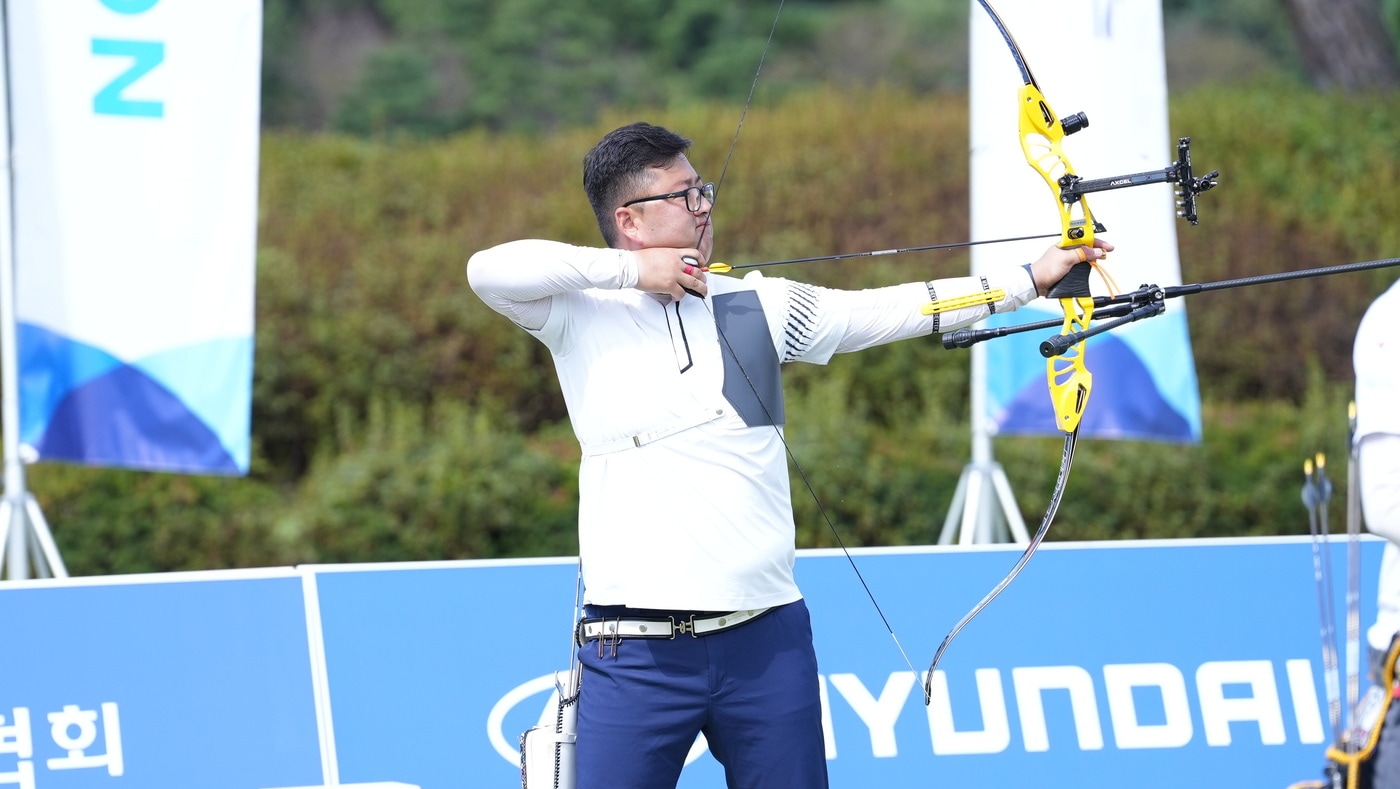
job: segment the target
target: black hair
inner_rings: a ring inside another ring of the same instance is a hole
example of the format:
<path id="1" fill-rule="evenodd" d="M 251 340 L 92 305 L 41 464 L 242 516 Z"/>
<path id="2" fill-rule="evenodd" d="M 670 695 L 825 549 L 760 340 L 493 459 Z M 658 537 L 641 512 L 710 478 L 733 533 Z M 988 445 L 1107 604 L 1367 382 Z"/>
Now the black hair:
<path id="1" fill-rule="evenodd" d="M 691 141 L 669 130 L 643 122 L 638 122 L 616 129 L 604 136 L 585 156 L 583 162 L 583 186 L 605 241 L 610 247 L 617 247 L 617 230 L 613 215 L 616 208 L 646 184 L 648 169 L 667 166 L 689 149 Z"/>

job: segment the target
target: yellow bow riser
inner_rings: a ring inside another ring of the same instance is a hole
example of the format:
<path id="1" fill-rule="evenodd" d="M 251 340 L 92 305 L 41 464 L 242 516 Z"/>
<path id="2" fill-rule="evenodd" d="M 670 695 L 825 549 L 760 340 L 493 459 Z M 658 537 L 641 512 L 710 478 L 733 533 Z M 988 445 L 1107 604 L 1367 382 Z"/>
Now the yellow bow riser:
<path id="1" fill-rule="evenodd" d="M 1018 124 L 1021 146 L 1027 161 L 1056 195 L 1061 194 L 1061 179 L 1076 174 L 1061 150 L 1061 143 L 1065 135 L 1064 127 L 1035 84 L 1026 84 L 1019 91 L 1020 109 Z M 1047 363 L 1047 381 L 1059 429 L 1067 433 L 1077 429 L 1092 388 L 1092 374 L 1087 370 L 1084 360 L 1085 341 L 1080 341 L 1062 356 L 1048 358 Z M 1087 276 L 1071 276 L 1052 294 L 1063 296 L 1060 301 L 1065 316 L 1062 335 L 1088 329 L 1093 317 L 1093 301 L 1089 291 Z M 1062 236 L 1059 246 L 1066 248 L 1079 245 L 1092 246 L 1094 242 L 1094 220 L 1086 201 L 1081 198 L 1069 202 L 1057 200 L 1062 226 Z"/>
<path id="2" fill-rule="evenodd" d="M 1028 163 L 1043 179 L 1055 195 L 1061 195 L 1061 178 L 1077 175 L 1062 151 L 1061 143 L 1065 135 L 1065 130 L 1035 84 L 1026 84 L 1019 90 L 1020 110 L 1018 124 L 1021 147 Z M 1057 201 L 1062 225 L 1062 238 L 1059 246 L 1066 248 L 1079 245 L 1092 246 L 1094 241 L 1094 221 L 1087 203 L 1082 197 L 1068 203 L 1062 199 Z"/>
<path id="3" fill-rule="evenodd" d="M 1047 378 L 1058 427 L 1065 433 L 1071 433 L 1077 430 L 1092 389 L 1093 375 L 1084 364 L 1084 351 L 1087 340 L 1081 340 L 1060 356 L 1054 356 L 1047 359 Z M 1093 297 L 1060 298 L 1065 315 L 1062 335 L 1087 330 L 1092 322 L 1094 303 Z"/>

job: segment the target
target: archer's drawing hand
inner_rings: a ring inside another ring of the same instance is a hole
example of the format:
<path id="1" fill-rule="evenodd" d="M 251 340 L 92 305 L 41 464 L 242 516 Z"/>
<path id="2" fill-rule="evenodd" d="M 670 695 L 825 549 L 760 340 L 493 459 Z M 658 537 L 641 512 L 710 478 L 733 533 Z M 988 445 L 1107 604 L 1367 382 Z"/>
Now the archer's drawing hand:
<path id="1" fill-rule="evenodd" d="M 703 259 L 696 248 L 669 248 L 657 247 L 633 250 L 638 262 L 638 278 L 637 289 L 645 292 L 666 295 L 679 301 L 686 293 L 703 299 L 708 293 Z"/>

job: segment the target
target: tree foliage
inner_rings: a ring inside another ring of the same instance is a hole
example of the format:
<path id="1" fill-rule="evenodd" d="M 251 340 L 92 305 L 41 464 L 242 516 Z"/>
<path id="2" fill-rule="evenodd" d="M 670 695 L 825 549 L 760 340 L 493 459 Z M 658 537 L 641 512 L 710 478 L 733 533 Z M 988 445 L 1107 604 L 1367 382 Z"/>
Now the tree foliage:
<path id="1" fill-rule="evenodd" d="M 779 24 L 773 27 L 777 4 L 710 0 L 617 0 L 561 3 L 540 0 L 267 0 L 265 6 L 263 114 L 267 127 L 341 131 L 361 135 L 434 136 L 472 129 L 547 131 L 594 123 L 603 108 L 681 106 L 703 100 L 741 101 L 749 89 L 771 29 L 774 39 L 759 88 L 765 100 L 822 85 L 865 91 L 881 85 L 924 96 L 967 88 L 969 3 L 964 0 L 837 0 L 784 4 Z M 1169 82 L 1178 91 L 1206 82 L 1239 84 L 1267 78 L 1303 81 L 1319 78 L 1313 52 L 1344 59 L 1357 49 L 1355 40 L 1315 40 L 1330 28 L 1305 16 L 1292 26 L 1284 3 L 1275 0 L 1163 0 Z M 1392 38 L 1400 24 L 1400 0 L 1346 0 L 1389 22 Z"/>
<path id="2" fill-rule="evenodd" d="M 564 3 L 536 0 L 268 0 L 264 89 L 272 98 L 265 114 L 271 125 L 306 125 L 314 114 L 297 105 L 316 101 L 317 73 L 336 59 L 331 53 L 320 55 L 306 43 L 319 31 L 359 18 L 378 32 L 360 35 L 363 52 L 347 89 L 319 99 L 335 105 L 327 120 L 334 129 L 361 134 L 402 133 L 427 136 L 474 127 L 543 130 L 593 121 L 599 107 L 651 105 L 710 98 L 736 98 L 745 90 L 769 31 L 772 9 L 746 3 L 715 3 L 708 0 L 616 0 L 604 3 Z M 780 43 L 810 50 L 813 12 L 797 8 L 777 32 Z"/>
<path id="3" fill-rule="evenodd" d="M 1287 0 L 1286 6 L 1292 19 L 1301 57 L 1314 84 L 1325 89 L 1338 88 L 1349 91 L 1390 91 L 1400 86 L 1400 65 L 1397 61 L 1395 44 L 1383 20 L 1383 9 L 1373 0 Z"/>

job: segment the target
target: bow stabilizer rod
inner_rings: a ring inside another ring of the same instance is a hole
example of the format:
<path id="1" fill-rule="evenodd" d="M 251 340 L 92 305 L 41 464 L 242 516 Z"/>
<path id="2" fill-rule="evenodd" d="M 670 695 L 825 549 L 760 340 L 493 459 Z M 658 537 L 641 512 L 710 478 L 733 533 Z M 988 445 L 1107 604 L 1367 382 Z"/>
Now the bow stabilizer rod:
<path id="1" fill-rule="evenodd" d="M 1161 287 L 1154 285 L 1144 285 L 1134 291 L 1116 296 L 1094 298 L 1096 314 L 1100 317 L 1130 316 L 1127 320 L 1114 321 L 1080 333 L 1085 338 L 1131 321 L 1158 314 L 1164 310 L 1163 300 L 1207 292 L 1347 273 L 1351 272 L 1400 266 L 1400 257 L 1305 269 L 1210 282 Z M 942 335 L 941 341 L 946 350 L 968 348 L 980 342 L 1019 333 L 1051 328 L 1061 325 L 1060 318 L 988 329 L 964 329 Z M 1057 336 L 1041 345 L 1042 355 L 1048 347 L 1071 342 L 1075 334 Z M 1136 310 L 1144 310 L 1147 314 L 1131 317 Z"/>

